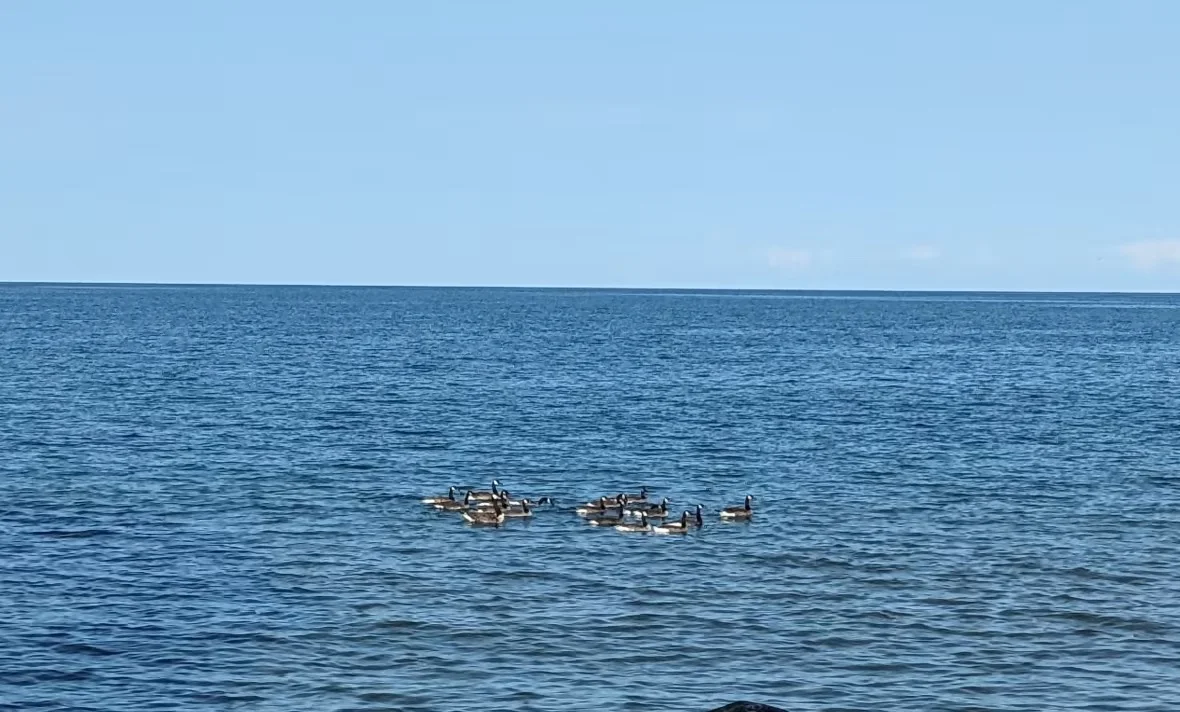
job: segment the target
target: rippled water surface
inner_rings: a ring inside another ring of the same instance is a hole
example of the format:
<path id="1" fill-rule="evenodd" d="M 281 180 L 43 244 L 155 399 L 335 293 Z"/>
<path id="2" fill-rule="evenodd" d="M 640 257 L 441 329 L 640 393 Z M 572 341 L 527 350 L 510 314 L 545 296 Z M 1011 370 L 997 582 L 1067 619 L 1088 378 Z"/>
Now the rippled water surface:
<path id="1" fill-rule="evenodd" d="M 0 286 L 0 708 L 96 710 L 705 710 L 737 698 L 761 700 L 795 710 L 1177 710 L 1180 699 L 1180 297 L 1129 296 L 645 293 L 574 291 L 299 288 Z M 584 526 L 567 508 L 585 498 L 643 486 L 672 498 L 676 507 L 707 505 L 706 528 L 685 538 L 632 535 Z M 476 530 L 417 501 L 452 484 L 486 488 L 495 477 L 514 493 L 553 496 L 559 506 L 497 530 Z M 716 510 L 755 495 L 753 523 L 724 526 Z"/>

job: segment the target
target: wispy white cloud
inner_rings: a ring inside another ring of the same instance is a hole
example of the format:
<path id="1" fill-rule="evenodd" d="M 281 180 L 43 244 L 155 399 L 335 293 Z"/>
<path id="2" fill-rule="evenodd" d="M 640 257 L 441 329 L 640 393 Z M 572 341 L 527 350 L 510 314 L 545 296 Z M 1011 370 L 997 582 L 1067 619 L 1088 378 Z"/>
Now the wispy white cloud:
<path id="1" fill-rule="evenodd" d="M 942 254 L 940 249 L 933 245 L 923 244 L 906 247 L 901 253 L 901 257 L 906 260 L 927 262 L 938 259 Z"/>
<path id="2" fill-rule="evenodd" d="M 1180 266 L 1180 238 L 1171 240 L 1148 240 L 1125 244 L 1119 247 L 1119 252 L 1135 267 L 1142 270 L 1152 270 L 1171 265 Z"/>
<path id="3" fill-rule="evenodd" d="M 813 255 L 809 250 L 799 249 L 772 248 L 766 253 L 769 266 L 781 269 L 803 269 L 811 265 L 813 261 Z"/>

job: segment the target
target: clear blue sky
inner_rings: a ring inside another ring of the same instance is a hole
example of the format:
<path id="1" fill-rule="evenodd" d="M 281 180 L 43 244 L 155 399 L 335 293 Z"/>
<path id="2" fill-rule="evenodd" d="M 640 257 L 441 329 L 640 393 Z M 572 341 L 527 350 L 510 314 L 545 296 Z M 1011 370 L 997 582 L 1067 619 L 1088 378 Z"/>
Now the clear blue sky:
<path id="1" fill-rule="evenodd" d="M 1180 1 L 859 2 L 523 1 L 417 2 L 64 2 L 42 0 L 0 5 L 0 280 L 919 289 L 1180 290 Z"/>

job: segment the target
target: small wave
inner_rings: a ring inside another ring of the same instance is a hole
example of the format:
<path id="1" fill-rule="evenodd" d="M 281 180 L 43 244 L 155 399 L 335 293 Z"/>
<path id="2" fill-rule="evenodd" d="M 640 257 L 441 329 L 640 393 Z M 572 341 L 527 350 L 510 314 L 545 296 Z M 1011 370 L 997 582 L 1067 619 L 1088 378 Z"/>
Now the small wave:
<path id="1" fill-rule="evenodd" d="M 32 532 L 37 535 L 49 537 L 66 539 L 73 538 L 88 538 L 113 535 L 117 533 L 113 530 L 97 528 L 95 529 L 71 530 L 43 530 Z"/>
<path id="2" fill-rule="evenodd" d="M 267 702 L 267 698 L 259 695 L 249 694 L 207 693 L 190 693 L 186 696 L 196 701 L 208 703 L 215 705 L 230 705 L 255 704 Z"/>
<path id="3" fill-rule="evenodd" d="M 358 471 L 370 471 L 378 469 L 378 465 L 368 462 L 346 461 L 342 461 L 334 464 L 333 467 L 338 469 Z"/>
<path id="4" fill-rule="evenodd" d="M 0 671 L 0 683 L 6 683 L 14 685 L 22 685 L 44 683 L 83 682 L 95 679 L 95 674 L 88 670 L 65 670 L 53 668 L 48 669 L 26 670 L 19 670 L 14 672 Z"/>
<path id="5" fill-rule="evenodd" d="M 1067 621 L 1080 623 L 1102 629 L 1115 629 L 1137 633 L 1149 633 L 1162 638 L 1173 633 L 1176 627 L 1159 621 L 1142 618 L 1121 616 L 1084 611 L 1063 611 L 1049 614 L 1049 617 Z"/>
<path id="6" fill-rule="evenodd" d="M 388 631 L 442 631 L 447 630 L 449 626 L 434 622 L 422 621 L 407 619 L 387 619 L 375 621 L 372 625 L 373 627 Z"/>
<path id="7" fill-rule="evenodd" d="M 405 695 L 397 693 L 385 692 L 364 692 L 356 694 L 358 699 L 365 702 L 380 703 L 400 703 L 405 704 Z"/>
<path id="8" fill-rule="evenodd" d="M 63 643 L 53 647 L 55 651 L 60 653 L 85 655 L 97 657 L 119 656 L 120 652 L 85 643 Z"/>
<path id="9" fill-rule="evenodd" d="M 1086 580 L 1098 580 L 1128 584 L 1134 584 L 1147 583 L 1145 578 L 1138 576 L 1105 572 L 1083 566 L 1079 566 L 1061 571 L 1065 575 Z"/>

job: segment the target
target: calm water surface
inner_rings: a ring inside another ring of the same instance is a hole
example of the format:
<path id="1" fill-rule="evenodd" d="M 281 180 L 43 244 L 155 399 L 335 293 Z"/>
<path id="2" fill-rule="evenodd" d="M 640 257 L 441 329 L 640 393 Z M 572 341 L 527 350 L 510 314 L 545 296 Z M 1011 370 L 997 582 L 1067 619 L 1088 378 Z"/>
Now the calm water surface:
<path id="1" fill-rule="evenodd" d="M 0 286 L 0 708 L 18 710 L 704 710 L 737 698 L 757 699 L 795 710 L 1177 710 L 1180 700 L 1180 298 L 1160 296 L 798 294 L 309 288 Z M 704 531 L 681 539 L 591 529 L 560 508 L 499 530 L 474 530 L 417 502 L 451 484 L 486 487 L 494 477 L 515 493 L 554 496 L 562 508 L 597 494 L 646 485 L 684 508 L 701 501 L 711 512 Z M 721 525 L 715 509 L 757 496 L 752 525 Z"/>

